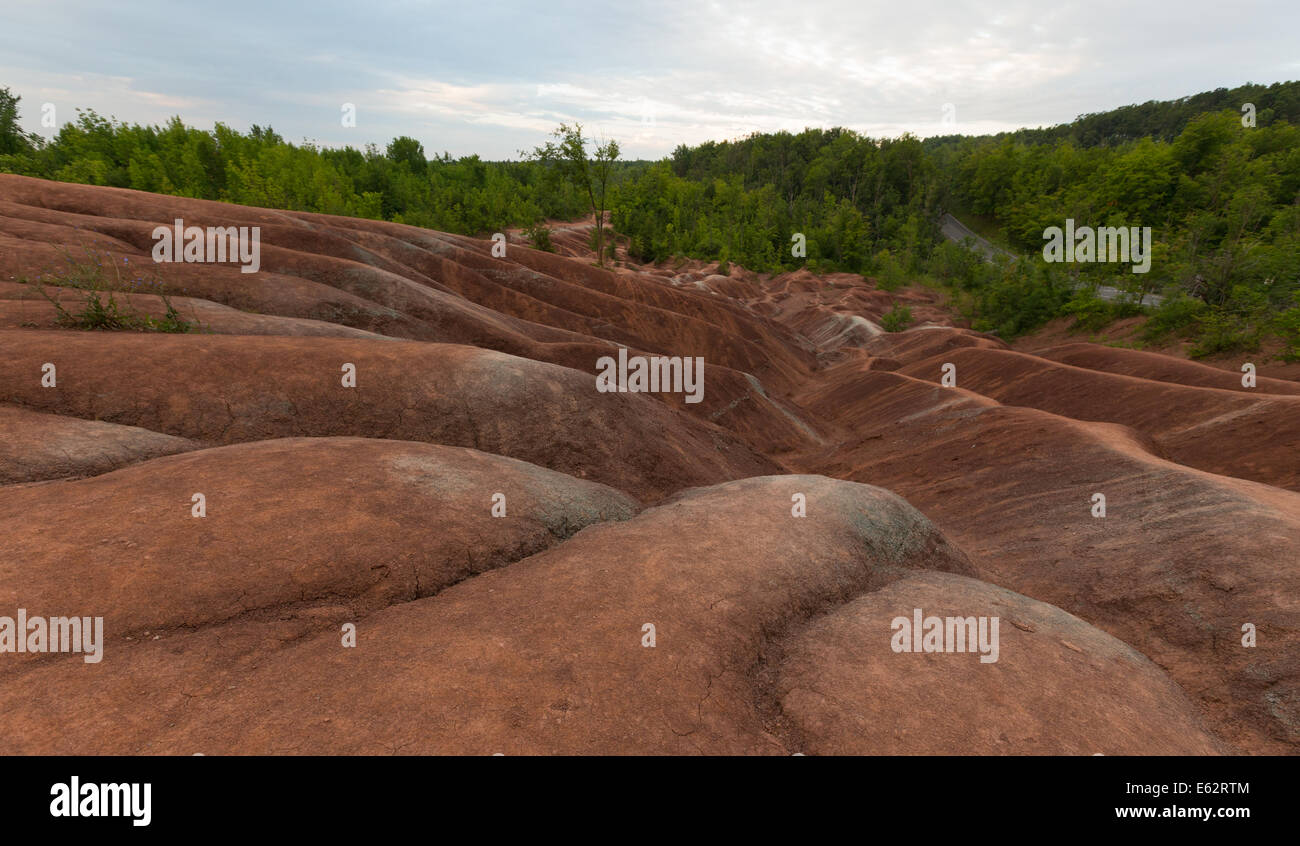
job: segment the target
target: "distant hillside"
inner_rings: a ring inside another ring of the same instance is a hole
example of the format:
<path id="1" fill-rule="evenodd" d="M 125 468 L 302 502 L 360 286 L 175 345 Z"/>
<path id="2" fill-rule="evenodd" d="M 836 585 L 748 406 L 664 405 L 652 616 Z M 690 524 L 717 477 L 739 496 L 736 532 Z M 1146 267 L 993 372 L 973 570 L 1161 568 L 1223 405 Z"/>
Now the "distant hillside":
<path id="1" fill-rule="evenodd" d="M 998 138 L 1009 137 L 1016 141 L 1027 143 L 1051 143 L 1065 141 L 1083 147 L 1114 145 L 1147 137 L 1162 141 L 1173 141 L 1196 115 L 1228 109 L 1239 112 L 1246 102 L 1256 106 L 1256 126 L 1267 126 L 1278 120 L 1300 125 L 1300 80 L 1263 85 L 1248 83 L 1233 89 L 1221 88 L 1172 100 L 1147 102 L 1079 116 L 1075 121 L 1047 128 L 1024 129 L 992 136 Z M 964 136 L 954 135 L 929 138 L 925 143 L 928 149 L 954 142 Z"/>

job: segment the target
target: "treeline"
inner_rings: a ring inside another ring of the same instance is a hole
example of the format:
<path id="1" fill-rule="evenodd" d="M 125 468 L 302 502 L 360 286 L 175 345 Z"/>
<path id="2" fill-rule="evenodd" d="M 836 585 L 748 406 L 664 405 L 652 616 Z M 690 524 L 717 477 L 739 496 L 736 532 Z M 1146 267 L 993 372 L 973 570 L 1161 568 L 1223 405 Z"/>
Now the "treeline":
<path id="1" fill-rule="evenodd" d="M 473 156 L 454 159 L 445 154 L 428 161 L 419 141 L 401 136 L 381 150 L 376 147 L 329 149 L 311 143 L 291 144 L 271 129 L 255 126 L 244 134 L 219 123 L 211 132 L 188 127 L 177 117 L 160 127 L 125 124 L 84 109 L 49 142 L 18 129 L 17 98 L 0 88 L 0 170 L 77 183 L 112 186 L 258 206 L 382 219 L 466 234 L 483 234 L 554 218 L 573 219 L 590 213 L 585 188 L 546 161 L 488 162 Z M 740 141 L 679 148 L 672 158 L 659 162 L 614 162 L 610 180 L 610 221 L 637 259 L 659 261 L 675 256 L 712 258 L 761 270 L 802 267 L 884 273 L 892 279 L 916 270 L 936 240 L 937 173 L 916 138 L 876 141 L 837 129 L 754 136 Z"/>
<path id="2" fill-rule="evenodd" d="M 1272 334 L 1286 341 L 1289 355 L 1300 356 L 1300 82 L 1225 90 L 1086 116 L 1066 127 L 975 138 L 871 139 L 843 129 L 757 134 L 740 140 L 683 146 L 661 162 L 614 162 L 608 176 L 610 223 L 633 258 L 648 262 L 686 255 L 766 271 L 800 268 L 868 273 L 887 289 L 922 278 L 948 285 L 977 328 L 1013 337 L 1060 315 L 1074 315 L 1087 328 L 1139 311 L 1135 305 L 1102 303 L 1091 291 L 1099 283 L 1163 293 L 1168 299 L 1146 324 L 1152 341 L 1178 332 L 1197 339 L 1196 353 L 1253 348 Z M 477 236 L 550 218 L 576 219 L 593 211 L 585 163 L 535 155 L 517 163 L 427 156 L 418 141 L 402 136 L 385 147 L 331 149 L 288 142 L 269 128 L 197 130 L 175 119 L 162 126 L 127 125 L 84 110 L 49 143 L 19 130 L 16 98 L 0 88 L 0 171 L 261 206 L 384 219 Z M 1047 264 L 1041 258 L 1044 230 L 1069 218 L 1082 226 L 1152 227 L 1153 254 L 1150 273 L 1133 275 L 1126 264 Z M 942 239 L 938 226 L 943 211 L 953 211 L 1029 259 L 991 263 Z M 1255 127 L 1242 125 L 1241 101 L 1257 107 Z M 545 228 L 532 226 L 535 246 L 546 247 Z"/>
<path id="3" fill-rule="evenodd" d="M 1249 83 L 1232 89 L 1222 88 L 1167 101 L 1154 101 L 1124 106 L 1103 112 L 1081 115 L 1072 122 L 1047 128 L 1028 128 L 991 136 L 998 140 L 1009 137 L 1013 141 L 1035 144 L 1066 142 L 1082 147 L 1120 144 L 1148 137 L 1160 141 L 1173 141 L 1194 118 L 1206 113 L 1229 110 L 1241 117 L 1246 103 L 1254 107 L 1254 118 L 1257 126 L 1268 126 L 1278 121 L 1300 126 L 1300 80 L 1262 85 Z M 928 138 L 925 143 L 928 150 L 961 140 L 963 135 Z"/>
<path id="4" fill-rule="evenodd" d="M 573 218 L 584 214 L 586 206 L 576 187 L 559 179 L 552 170 L 531 162 L 486 162 L 475 156 L 453 159 L 447 154 L 428 160 L 419 140 L 397 137 L 382 151 L 376 147 L 329 149 L 311 143 L 291 144 L 271 129 L 255 126 L 245 134 L 218 123 L 211 132 L 186 126 L 176 117 L 163 126 L 140 126 L 107 119 L 90 110 L 79 110 L 77 120 L 64 125 L 50 142 L 22 133 L 17 122 L 18 98 L 0 88 L 0 171 L 65 181 L 118 187 L 257 206 L 388 220 L 466 234 L 488 233 L 510 225 L 525 225 L 546 217 Z"/>

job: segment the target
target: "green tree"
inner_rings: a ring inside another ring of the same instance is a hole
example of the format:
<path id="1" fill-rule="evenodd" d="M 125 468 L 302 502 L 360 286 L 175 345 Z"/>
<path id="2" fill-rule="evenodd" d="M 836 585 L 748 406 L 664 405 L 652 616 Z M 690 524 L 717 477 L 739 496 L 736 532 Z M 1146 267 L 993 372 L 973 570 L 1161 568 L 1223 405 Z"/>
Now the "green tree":
<path id="1" fill-rule="evenodd" d="M 394 162 L 401 164 L 406 164 L 412 173 L 422 174 L 426 171 L 428 164 L 423 146 L 418 140 L 408 136 L 401 136 L 394 139 L 388 144 L 386 152 L 387 158 Z"/>
<path id="2" fill-rule="evenodd" d="M 529 157 L 557 170 L 587 198 L 590 210 L 595 219 L 595 246 L 598 264 L 603 266 L 605 253 L 604 249 L 605 221 L 608 191 L 612 165 L 618 159 L 620 152 L 617 142 L 611 139 L 602 144 L 583 137 L 581 124 L 571 126 L 562 123 L 552 134 L 552 140 L 534 149 Z M 594 145 L 594 153 L 588 156 L 588 144 Z"/>
<path id="3" fill-rule="evenodd" d="M 0 88 L 0 155 L 27 153 L 34 148 L 34 137 L 23 132 L 19 123 L 19 111 L 18 107 L 21 97 L 12 94 L 10 88 Z"/>

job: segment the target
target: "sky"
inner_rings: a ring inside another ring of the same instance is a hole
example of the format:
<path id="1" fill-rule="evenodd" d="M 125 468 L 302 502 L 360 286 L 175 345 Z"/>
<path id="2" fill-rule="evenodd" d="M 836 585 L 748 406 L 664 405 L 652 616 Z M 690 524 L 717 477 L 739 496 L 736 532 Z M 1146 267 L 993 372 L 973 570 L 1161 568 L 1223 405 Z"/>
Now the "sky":
<path id="1" fill-rule="evenodd" d="M 754 0 L 742 3 L 617 0 L 611 3 L 374 0 L 300 3 L 162 0 L 0 0 L 0 85 L 21 96 L 24 128 L 50 137 L 56 130 L 42 124 L 42 109 L 58 125 L 75 119 L 77 107 L 132 123 L 162 123 L 175 114 L 194 127 L 270 125 L 289 141 L 360 147 L 406 134 L 421 140 L 427 152 L 509 159 L 540 144 L 559 122 L 581 123 L 589 135 L 618 140 L 624 158 L 660 158 L 678 146 L 778 130 L 844 126 L 871 136 L 979 134 L 1068 122 L 1081 114 L 1251 82 L 1270 83 L 1300 78 L 1300 1 L 1024 2 Z"/>

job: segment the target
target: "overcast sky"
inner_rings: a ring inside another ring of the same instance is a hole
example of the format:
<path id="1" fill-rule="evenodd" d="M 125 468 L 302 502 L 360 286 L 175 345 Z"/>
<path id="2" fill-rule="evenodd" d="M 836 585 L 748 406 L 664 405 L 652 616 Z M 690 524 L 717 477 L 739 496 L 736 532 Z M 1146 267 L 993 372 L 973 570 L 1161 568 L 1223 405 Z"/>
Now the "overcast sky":
<path id="1" fill-rule="evenodd" d="M 504 159 L 537 145 L 559 121 L 580 121 L 593 134 L 619 139 L 625 158 L 660 158 L 678 145 L 765 131 L 841 125 L 875 136 L 948 134 L 944 106 L 957 131 L 972 134 L 1067 122 L 1079 114 L 1250 82 L 1269 83 L 1300 78 L 1300 1 L 1140 2 L 982 2 L 873 0 L 724 3 L 705 0 L 616 0 L 610 3 L 372 0 L 361 2 L 243 2 L 3 0 L 0 19 L 0 83 L 22 97 L 23 124 L 49 137 L 40 123 L 42 104 L 53 103 L 58 123 L 75 119 L 75 108 L 88 107 L 129 122 L 157 123 L 177 114 L 196 127 L 270 125 L 289 140 L 358 146 L 411 134 L 429 151 Z M 356 127 L 342 126 L 344 103 L 355 104 Z"/>

